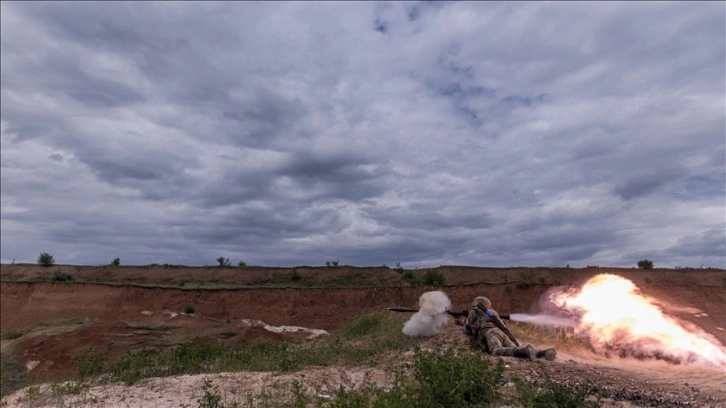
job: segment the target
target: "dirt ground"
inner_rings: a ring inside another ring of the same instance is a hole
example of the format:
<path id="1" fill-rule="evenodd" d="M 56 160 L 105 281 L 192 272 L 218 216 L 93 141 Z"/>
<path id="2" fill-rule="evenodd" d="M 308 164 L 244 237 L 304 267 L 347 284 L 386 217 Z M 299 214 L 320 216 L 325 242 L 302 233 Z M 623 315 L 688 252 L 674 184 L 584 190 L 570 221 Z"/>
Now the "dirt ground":
<path id="1" fill-rule="evenodd" d="M 163 347 L 194 339 L 210 339 L 232 343 L 253 339 L 264 341 L 305 341 L 321 330 L 331 331 L 361 314 L 396 306 L 416 306 L 419 296 L 435 287 L 410 285 L 402 273 L 390 268 L 321 267 L 275 268 L 253 267 L 188 267 L 171 265 L 107 267 L 73 266 L 1 265 L 0 327 L 3 334 L 13 331 L 23 333 L 18 339 L 2 339 L 3 355 L 15 355 L 37 381 L 55 381 L 71 377 L 76 373 L 72 361 L 94 348 L 112 360 L 145 347 Z M 486 293 L 500 313 L 535 312 L 540 296 L 553 286 L 577 284 L 598 273 L 614 273 L 632 280 L 645 294 L 668 303 L 672 315 L 696 324 L 726 345 L 726 271 L 714 269 L 647 270 L 600 268 L 583 269 L 561 268 L 485 268 L 448 266 L 437 268 L 446 279 L 442 288 L 452 301 L 452 310 L 468 309 L 472 298 Z M 554 381 L 569 385 L 588 380 L 592 387 L 612 394 L 618 406 L 726 406 L 726 372 L 721 368 L 687 367 L 660 361 L 642 361 L 605 357 L 581 350 L 558 350 L 558 361 L 543 364 Z M 158 404 L 176 385 L 176 380 L 162 379 L 116 390 L 127 406 L 150 406 L 143 398 L 156 398 L 154 406 L 181 406 Z M 443 348 L 467 344 L 468 338 L 452 323 L 445 332 L 425 342 L 424 347 Z M 259 381 L 270 373 L 229 373 L 217 375 L 220 387 L 242 381 Z M 526 378 L 535 379 L 539 372 L 531 363 L 507 358 L 508 369 Z M 52 277 L 55 272 L 73 273 L 74 282 L 53 282 Z M 16 395 L 4 398 L 1 406 L 18 406 Z M 186 376 L 179 380 L 200 383 L 209 376 Z M 383 383 L 390 380 L 390 374 L 378 373 L 372 377 Z M 357 370 L 337 373 L 350 382 Z M 282 330 L 281 326 L 295 326 L 312 330 Z M 175 397 L 194 401 L 197 397 L 177 393 Z M 228 339 L 219 340 L 221 333 L 237 333 Z M 194 314 L 183 313 L 187 306 L 194 306 Z M 115 406 L 113 397 L 108 395 L 107 406 Z M 132 397 L 135 387 L 145 396 Z M 311 382 L 314 369 L 304 377 Z M 416 270 L 414 275 L 423 275 L 427 270 Z M 141 402 L 128 404 L 134 398 Z"/>

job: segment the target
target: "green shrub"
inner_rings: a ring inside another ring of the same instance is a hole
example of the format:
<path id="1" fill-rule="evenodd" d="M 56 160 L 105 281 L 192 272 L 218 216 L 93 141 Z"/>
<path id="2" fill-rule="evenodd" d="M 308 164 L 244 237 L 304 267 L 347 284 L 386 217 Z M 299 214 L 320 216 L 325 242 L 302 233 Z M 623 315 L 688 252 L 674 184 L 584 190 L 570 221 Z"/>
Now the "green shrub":
<path id="1" fill-rule="evenodd" d="M 221 396 L 217 392 L 217 387 L 212 385 L 212 381 L 209 379 L 205 379 L 202 388 L 204 392 L 203 396 L 197 400 L 198 408 L 223 408 L 221 401 Z"/>
<path id="2" fill-rule="evenodd" d="M 2 339 L 9 340 L 13 340 L 18 338 L 22 336 L 22 333 L 18 331 L 11 330 L 2 334 Z"/>
<path id="3" fill-rule="evenodd" d="M 220 257 L 218 259 L 217 257 L 218 266 L 221 267 L 225 267 L 230 265 L 230 262 L 228 258 Z"/>
<path id="4" fill-rule="evenodd" d="M 498 386 L 504 371 L 504 364 L 500 359 L 496 366 L 492 366 L 484 353 L 449 349 L 442 353 L 416 351 L 412 369 L 413 375 L 418 385 L 417 406 L 446 407 L 456 408 L 458 407 L 490 405 L 501 399 Z"/>
<path id="5" fill-rule="evenodd" d="M 75 276 L 73 273 L 65 272 L 58 270 L 51 275 L 50 280 L 56 282 L 68 282 L 73 281 L 75 280 Z"/>
<path id="6" fill-rule="evenodd" d="M 116 257 L 117 258 L 114 258 L 110 265 L 113 266 L 120 266 L 120 258 Z"/>
<path id="7" fill-rule="evenodd" d="M 421 284 L 426 285 L 432 286 L 437 285 L 439 286 L 444 284 L 445 278 L 443 274 L 437 269 L 433 269 L 426 271 L 421 279 Z"/>
<path id="8" fill-rule="evenodd" d="M 42 266 L 47 267 L 54 265 L 55 263 L 54 257 L 50 254 L 45 252 L 39 255 L 37 259 L 37 263 Z"/>
<path id="9" fill-rule="evenodd" d="M 193 305 L 189 304 L 184 307 L 184 313 L 187 314 L 193 314 L 195 313 L 195 309 Z"/>
<path id="10" fill-rule="evenodd" d="M 238 267 L 245 267 L 246 265 L 247 264 L 243 261 L 239 261 L 238 263 Z"/>
<path id="11" fill-rule="evenodd" d="M 596 408 L 601 406 L 600 399 L 592 400 L 587 400 L 589 384 L 579 385 L 574 391 L 560 384 L 553 382 L 549 376 L 544 372 L 542 372 L 544 380 L 541 384 L 528 384 L 518 378 L 514 379 L 515 387 L 517 391 L 516 400 L 524 408 L 552 407 L 573 408 L 589 407 Z"/>
<path id="12" fill-rule="evenodd" d="M 88 377 L 102 372 L 104 367 L 104 360 L 102 356 L 97 353 L 95 349 L 91 348 L 87 354 L 74 360 L 74 363 L 79 373 L 82 378 Z"/>
<path id="13" fill-rule="evenodd" d="M 5 351 L 3 351 L 0 360 L 0 398 L 4 397 L 25 386 L 29 383 L 30 379 L 29 372 L 25 366 L 16 356 Z"/>
<path id="14" fill-rule="evenodd" d="M 301 274 L 298 272 L 297 268 L 293 268 L 290 273 L 289 276 L 290 280 L 294 282 L 300 281 L 302 278 Z"/>
<path id="15" fill-rule="evenodd" d="M 643 259 L 643 260 L 638 261 L 637 266 L 642 269 L 653 269 L 654 265 L 652 261 L 647 259 Z"/>

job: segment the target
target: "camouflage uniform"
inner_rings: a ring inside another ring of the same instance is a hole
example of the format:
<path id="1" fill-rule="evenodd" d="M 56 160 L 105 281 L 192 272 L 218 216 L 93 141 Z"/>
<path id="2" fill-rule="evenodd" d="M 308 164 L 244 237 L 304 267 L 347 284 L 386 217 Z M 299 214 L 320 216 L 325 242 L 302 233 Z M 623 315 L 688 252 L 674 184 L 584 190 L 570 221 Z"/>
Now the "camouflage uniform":
<path id="1" fill-rule="evenodd" d="M 537 358 L 544 358 L 552 362 L 556 357 L 556 351 L 552 348 L 545 350 L 538 351 L 528 344 L 522 348 L 518 348 L 514 342 L 495 324 L 493 318 L 489 316 L 482 310 L 477 307 L 478 303 L 482 305 L 492 313 L 500 323 L 502 323 L 498 313 L 491 308 L 491 302 L 485 297 L 481 296 L 474 299 L 473 303 L 474 309 L 469 312 L 465 328 L 469 334 L 473 336 L 474 340 L 478 347 L 494 356 L 511 356 L 530 359 L 528 360 L 532 361 Z"/>
<path id="2" fill-rule="evenodd" d="M 470 327 L 476 343 L 481 349 L 495 356 L 513 356 L 517 347 L 492 321 L 492 319 L 479 309 L 470 310 L 467 320 L 468 327 Z M 498 313 L 492 309 L 489 309 L 498 319 L 499 317 Z"/>

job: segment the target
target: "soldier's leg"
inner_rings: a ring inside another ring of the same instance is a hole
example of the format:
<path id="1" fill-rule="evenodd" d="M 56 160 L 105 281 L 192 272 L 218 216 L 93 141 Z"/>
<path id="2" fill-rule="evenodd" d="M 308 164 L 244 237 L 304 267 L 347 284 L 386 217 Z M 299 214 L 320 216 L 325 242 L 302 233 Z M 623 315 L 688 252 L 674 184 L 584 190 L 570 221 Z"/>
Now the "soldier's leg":
<path id="1" fill-rule="evenodd" d="M 531 361 L 533 361 L 536 359 L 536 355 L 537 351 L 529 344 L 527 344 L 526 347 L 522 348 L 516 348 L 514 351 L 513 355 L 516 357 L 521 358 L 525 358 Z"/>
<path id="2" fill-rule="evenodd" d="M 538 358 L 544 358 L 549 361 L 554 361 L 556 358 L 557 354 L 555 349 L 553 348 L 548 348 L 548 349 L 537 351 L 536 356 Z"/>
<path id="3" fill-rule="evenodd" d="M 513 356 L 516 349 L 516 347 L 505 347 L 503 343 L 505 338 L 503 334 L 497 330 L 488 330 L 485 334 L 487 343 L 491 354 L 497 356 Z"/>
<path id="4" fill-rule="evenodd" d="M 483 333 L 480 330 L 480 333 L 479 331 L 475 337 L 474 335 L 474 341 L 475 343 L 482 351 L 487 352 L 489 351 L 487 342 L 485 337 Z"/>
<path id="5" fill-rule="evenodd" d="M 503 346 L 513 350 L 511 355 L 516 357 L 529 359 L 530 361 L 534 361 L 537 356 L 538 358 L 538 351 L 528 344 L 523 348 L 517 348 L 516 344 L 507 336 L 502 336 L 502 342 Z"/>

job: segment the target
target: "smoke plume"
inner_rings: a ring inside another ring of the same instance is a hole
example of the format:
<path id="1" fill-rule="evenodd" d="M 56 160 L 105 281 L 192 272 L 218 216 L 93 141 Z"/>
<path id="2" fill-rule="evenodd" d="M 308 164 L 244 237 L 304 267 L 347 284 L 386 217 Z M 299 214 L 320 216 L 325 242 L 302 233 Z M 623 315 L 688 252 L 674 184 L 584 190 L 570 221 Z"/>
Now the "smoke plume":
<path id="1" fill-rule="evenodd" d="M 534 314 L 514 313 L 510 315 L 510 320 L 541 326 L 556 327 L 575 327 L 578 325 L 578 321 L 568 318 L 544 314 Z"/>
<path id="2" fill-rule="evenodd" d="M 421 337 L 430 337 L 439 333 L 448 319 L 448 315 L 446 312 L 451 305 L 451 301 L 443 291 L 432 291 L 422 294 L 419 300 L 419 309 L 404 325 L 402 332 L 408 336 Z"/>

